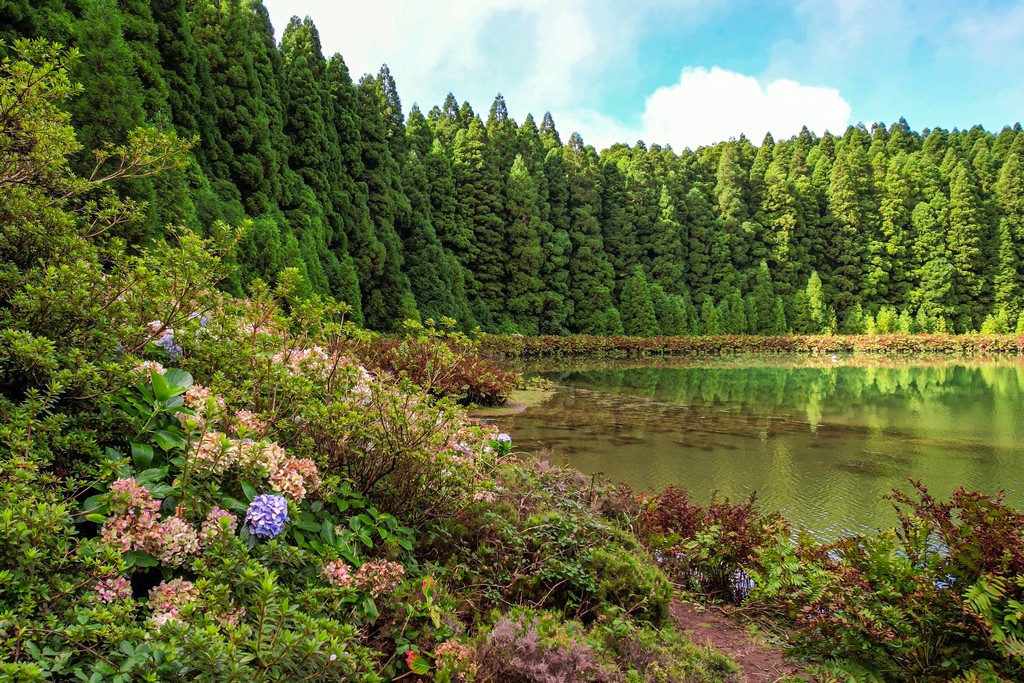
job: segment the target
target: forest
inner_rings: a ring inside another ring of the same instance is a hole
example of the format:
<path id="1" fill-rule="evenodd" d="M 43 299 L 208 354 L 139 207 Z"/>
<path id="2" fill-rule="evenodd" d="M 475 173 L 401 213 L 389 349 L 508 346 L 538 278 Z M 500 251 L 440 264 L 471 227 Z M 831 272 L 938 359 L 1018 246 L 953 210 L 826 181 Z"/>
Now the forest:
<path id="1" fill-rule="evenodd" d="M 912 130 L 906 122 L 863 124 L 819 136 L 805 129 L 790 140 L 734 140 L 690 151 L 637 141 L 597 151 L 576 133 L 558 130 L 551 114 L 514 121 L 500 93 L 485 116 L 451 94 L 438 106 L 404 108 L 389 68 L 354 78 L 341 55 L 324 56 L 313 21 L 294 17 L 278 36 L 259 0 L 102 0 L 95 2 L 4 0 L 0 4 L 0 40 L 43 37 L 79 49 L 70 76 L 85 87 L 67 106 L 83 149 L 124 142 L 141 125 L 196 140 L 185 166 L 153 178 L 120 179 L 118 194 L 146 206 L 145 221 L 114 226 L 113 234 L 136 246 L 164 239 L 173 225 L 207 234 L 218 222 L 247 226 L 231 258 L 237 267 L 223 288 L 240 296 L 257 277 L 272 283 L 288 267 L 301 271 L 304 291 L 346 301 L 356 322 L 372 330 L 395 331 L 405 319 L 448 321 L 461 330 L 529 334 L 655 335 L 1020 332 L 1024 278 L 1024 141 L 1019 123 L 1000 130 Z M 80 151 L 76 171 L 87 169 L 93 160 Z"/>

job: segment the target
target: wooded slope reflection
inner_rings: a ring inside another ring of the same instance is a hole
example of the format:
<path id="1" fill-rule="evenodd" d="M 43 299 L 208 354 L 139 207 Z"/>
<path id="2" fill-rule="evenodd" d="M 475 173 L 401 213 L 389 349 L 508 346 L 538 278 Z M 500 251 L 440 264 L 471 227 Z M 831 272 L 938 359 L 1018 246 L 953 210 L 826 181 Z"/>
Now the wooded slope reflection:
<path id="1" fill-rule="evenodd" d="M 895 487 L 905 488 L 908 477 L 921 478 L 937 496 L 947 496 L 958 484 L 990 493 L 1005 489 L 1009 504 L 1024 505 L 1021 464 L 1024 460 L 1024 367 L 1014 360 L 985 363 L 905 365 L 894 367 L 854 367 L 843 360 L 788 363 L 777 359 L 772 364 L 705 367 L 641 367 L 544 373 L 560 386 L 549 401 L 504 421 L 520 448 L 552 447 L 555 461 L 564 458 L 580 470 L 627 482 L 640 489 L 678 483 L 688 487 L 698 500 L 707 500 L 714 489 L 735 500 L 756 490 L 764 508 L 779 510 L 797 524 L 825 536 L 891 525 L 895 519 L 882 496 Z"/>

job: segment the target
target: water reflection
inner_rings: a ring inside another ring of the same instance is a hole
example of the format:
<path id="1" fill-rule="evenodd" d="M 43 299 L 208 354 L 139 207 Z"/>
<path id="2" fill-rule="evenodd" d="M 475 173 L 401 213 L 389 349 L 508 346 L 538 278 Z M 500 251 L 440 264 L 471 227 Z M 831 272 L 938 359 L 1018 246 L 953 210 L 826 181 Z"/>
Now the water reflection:
<path id="1" fill-rule="evenodd" d="M 667 362 L 543 373 L 559 386 L 549 401 L 502 422 L 521 448 L 546 448 L 586 473 L 599 473 L 642 489 L 678 482 L 706 501 L 714 489 L 735 500 L 756 490 L 765 508 L 778 509 L 795 522 L 825 536 L 893 524 L 892 506 L 881 498 L 894 487 L 906 488 L 907 477 L 922 478 L 934 493 L 946 497 L 958 484 L 992 493 L 1004 489 L 1009 503 L 1024 507 L 1021 466 L 1024 453 L 1024 367 L 1017 360 L 967 364 L 935 363 L 908 365 L 855 366 L 850 359 L 776 359 L 739 363 L 673 367 Z"/>

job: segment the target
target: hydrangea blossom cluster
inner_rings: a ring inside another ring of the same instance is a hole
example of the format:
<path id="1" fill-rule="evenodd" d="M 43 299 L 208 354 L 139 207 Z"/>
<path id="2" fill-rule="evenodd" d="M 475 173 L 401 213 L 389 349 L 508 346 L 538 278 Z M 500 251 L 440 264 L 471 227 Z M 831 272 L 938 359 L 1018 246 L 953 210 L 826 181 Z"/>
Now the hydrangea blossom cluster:
<path id="1" fill-rule="evenodd" d="M 155 361 L 143 361 L 136 366 L 135 371 L 139 373 L 147 373 L 154 372 L 158 374 L 164 374 L 166 371 L 165 367 L 161 364 Z"/>
<path id="2" fill-rule="evenodd" d="M 316 373 L 327 367 L 330 357 L 321 347 L 315 345 L 310 349 L 288 349 L 275 354 L 272 359 L 273 363 L 285 365 L 292 373 L 302 375 L 308 372 Z"/>
<path id="3" fill-rule="evenodd" d="M 152 621 L 158 628 L 170 620 L 178 618 L 182 609 L 186 606 L 196 601 L 198 594 L 193 582 L 177 578 L 163 582 L 152 589 L 149 594 L 149 604 L 153 611 Z"/>
<path id="4" fill-rule="evenodd" d="M 237 460 L 238 450 L 234 443 L 224 434 L 218 431 L 210 431 L 203 434 L 192 448 L 189 454 L 189 461 L 192 467 L 198 472 L 220 473 L 224 472 Z"/>
<path id="5" fill-rule="evenodd" d="M 269 538 L 274 538 L 282 532 L 285 524 L 289 519 L 288 514 L 288 503 L 285 497 L 267 494 L 262 494 L 255 497 L 247 511 L 245 521 L 253 535 Z"/>
<path id="6" fill-rule="evenodd" d="M 200 529 L 200 536 L 204 541 L 213 539 L 223 535 L 228 536 L 234 535 L 237 529 L 237 517 L 233 514 L 216 506 L 209 511 Z M 227 520 L 227 522 L 222 522 L 222 520 Z"/>
<path id="7" fill-rule="evenodd" d="M 182 347 L 175 342 L 174 334 L 174 330 L 166 327 L 159 319 L 149 322 L 148 327 L 156 334 L 160 334 L 159 338 L 155 340 L 155 343 L 166 351 L 173 361 L 182 355 L 183 351 Z"/>
<path id="8" fill-rule="evenodd" d="M 260 419 L 256 414 L 251 411 L 245 410 L 240 410 L 235 413 L 236 431 L 240 433 L 251 434 L 261 434 L 266 428 L 266 422 Z"/>
<path id="9" fill-rule="evenodd" d="M 131 598 L 132 594 L 131 585 L 125 577 L 121 576 L 99 580 L 94 589 L 98 601 L 104 604 L 110 604 L 117 601 Z"/>
<path id="10" fill-rule="evenodd" d="M 330 585 L 337 587 L 346 588 L 351 586 L 353 582 L 353 577 L 351 573 L 351 567 L 342 560 L 338 559 L 324 564 L 321 571 Z"/>
<path id="11" fill-rule="evenodd" d="M 354 401 L 361 405 L 366 405 L 371 401 L 373 394 L 373 376 L 362 365 L 354 364 L 353 371 L 355 374 L 355 381 L 352 385 L 349 391 Z"/>
<path id="12" fill-rule="evenodd" d="M 134 550 L 152 554 L 162 561 L 173 566 L 179 566 L 199 550 L 198 537 L 194 528 L 181 518 L 173 516 L 161 521 L 157 515 L 161 504 L 133 478 L 119 479 L 112 483 L 107 499 L 110 516 L 101 529 L 101 541 L 124 552 Z"/>
<path id="13" fill-rule="evenodd" d="M 440 644 L 435 648 L 434 655 L 435 659 L 440 662 L 445 670 L 463 673 L 469 681 L 475 677 L 477 670 L 476 665 L 473 661 L 473 653 L 468 647 L 454 640 L 449 640 Z M 458 680 L 464 680 L 461 676 Z"/>
<path id="14" fill-rule="evenodd" d="M 353 586 L 360 589 L 370 592 L 373 597 L 378 597 L 383 594 L 393 591 L 402 580 L 405 574 L 404 566 L 387 560 L 371 560 L 360 567 L 353 576 Z"/>
<path id="15" fill-rule="evenodd" d="M 308 490 L 316 490 L 321 484 L 316 465 L 311 460 L 288 457 L 273 464 L 270 474 L 269 483 L 272 490 L 287 496 L 297 502 L 304 499 Z"/>
<path id="16" fill-rule="evenodd" d="M 167 518 L 158 526 L 160 543 L 154 554 L 160 561 L 172 566 L 180 566 L 191 556 L 199 552 L 199 539 L 196 531 L 187 521 L 177 516 L 172 516 Z"/>
<path id="17" fill-rule="evenodd" d="M 237 465 L 250 470 L 261 470 L 268 475 L 270 488 L 276 493 L 283 494 L 296 501 L 302 501 L 309 492 L 317 490 L 321 485 L 317 466 L 312 460 L 292 457 L 276 442 L 255 441 L 247 437 L 233 438 L 219 431 L 211 430 L 202 434 L 186 456 L 193 471 L 201 473 L 220 474 Z M 240 411 L 235 417 L 244 412 L 243 418 L 248 421 L 249 426 L 262 428 L 252 412 Z M 241 434 L 246 433 L 246 427 L 242 427 Z M 213 400 L 207 396 L 206 401 Z"/>

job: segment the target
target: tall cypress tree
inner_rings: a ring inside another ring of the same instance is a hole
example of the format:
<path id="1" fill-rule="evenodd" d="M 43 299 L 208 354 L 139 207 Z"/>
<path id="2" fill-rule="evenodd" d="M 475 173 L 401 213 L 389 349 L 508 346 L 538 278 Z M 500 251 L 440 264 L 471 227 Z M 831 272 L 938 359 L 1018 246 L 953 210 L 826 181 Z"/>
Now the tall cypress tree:
<path id="1" fill-rule="evenodd" d="M 431 211 L 426 172 L 418 154 L 411 150 L 403 168 L 403 187 L 409 199 L 409 211 L 400 216 L 398 230 L 403 243 L 404 256 L 411 289 L 422 317 L 439 321 L 443 316 L 458 320 L 460 312 L 444 272 L 448 258 L 438 238 L 431 222 Z"/>
<path id="2" fill-rule="evenodd" d="M 506 248 L 502 180 L 499 176 L 496 162 L 488 153 L 486 131 L 479 119 L 474 119 L 467 130 L 457 133 L 452 152 L 452 172 L 456 187 L 456 233 L 468 242 L 467 249 L 456 252 L 465 267 L 473 273 L 476 288 L 475 293 L 486 306 L 492 317 L 499 318 L 505 314 L 504 283 Z"/>
<path id="3" fill-rule="evenodd" d="M 537 334 L 544 301 L 544 285 L 541 275 L 544 260 L 541 241 L 543 228 L 539 206 L 540 201 L 535 182 L 528 169 L 522 155 L 517 155 L 512 165 L 506 185 L 507 242 L 508 246 L 505 281 L 507 314 L 518 331 L 527 334 Z"/>
<path id="4" fill-rule="evenodd" d="M 548 224 L 550 228 L 542 239 L 545 260 L 542 269 L 542 278 L 545 287 L 543 309 L 540 327 L 542 334 L 565 334 L 568 330 L 567 324 L 574 306 L 570 291 L 568 266 L 572 252 L 572 243 L 569 236 L 570 221 L 568 204 L 569 200 L 568 182 L 564 157 L 560 148 L 549 150 L 544 160 L 543 170 L 548 190 Z"/>
<path id="5" fill-rule="evenodd" d="M 988 228 L 985 224 L 985 214 L 981 201 L 977 180 L 970 166 L 962 163 L 955 172 L 950 186 L 949 229 L 947 240 L 947 258 L 956 271 L 956 288 L 959 299 L 959 314 L 955 324 L 959 332 L 978 328 L 984 318 L 992 294 L 987 290 L 985 280 L 986 261 L 985 252 Z"/>
<path id="6" fill-rule="evenodd" d="M 683 225 L 678 221 L 675 203 L 667 187 L 662 186 L 659 203 L 660 213 L 659 218 L 654 227 L 653 239 L 649 247 L 652 279 L 670 294 L 679 294 L 686 288 L 683 279 L 684 240 Z"/>
<path id="7" fill-rule="evenodd" d="M 568 186 L 569 234 L 572 245 L 572 257 L 568 266 L 569 284 L 574 306 L 570 322 L 571 329 L 584 333 L 606 333 L 613 317 L 617 317 L 611 296 L 614 279 L 614 271 L 604 251 L 599 222 L 600 208 L 600 181 L 601 173 L 596 154 L 592 147 L 585 146 L 581 137 L 574 132 L 564 149 Z"/>
<path id="8" fill-rule="evenodd" d="M 415 315 L 415 302 L 407 275 L 403 271 L 404 260 L 401 241 L 396 226 L 400 216 L 412 211 L 402 183 L 401 169 L 392 155 L 392 147 L 389 138 L 391 121 L 387 113 L 389 104 L 380 80 L 372 76 L 364 76 L 358 87 L 358 100 L 361 128 L 361 155 L 363 174 L 360 180 L 367 188 L 367 205 L 374 224 L 374 234 L 383 246 L 383 259 L 366 279 L 360 278 L 364 315 L 367 325 L 373 329 L 386 330 L 399 329 L 404 319 Z"/>
<path id="9" fill-rule="evenodd" d="M 619 308 L 625 334 L 636 336 L 654 336 L 660 333 L 649 284 L 641 266 L 637 265 L 623 287 Z"/>
<path id="10" fill-rule="evenodd" d="M 625 278 L 639 262 L 639 251 L 636 232 L 628 217 L 625 180 L 616 161 L 604 161 L 602 165 L 602 196 L 601 201 L 602 211 L 600 220 L 603 244 L 616 276 L 615 284 L 617 297 Z"/>

